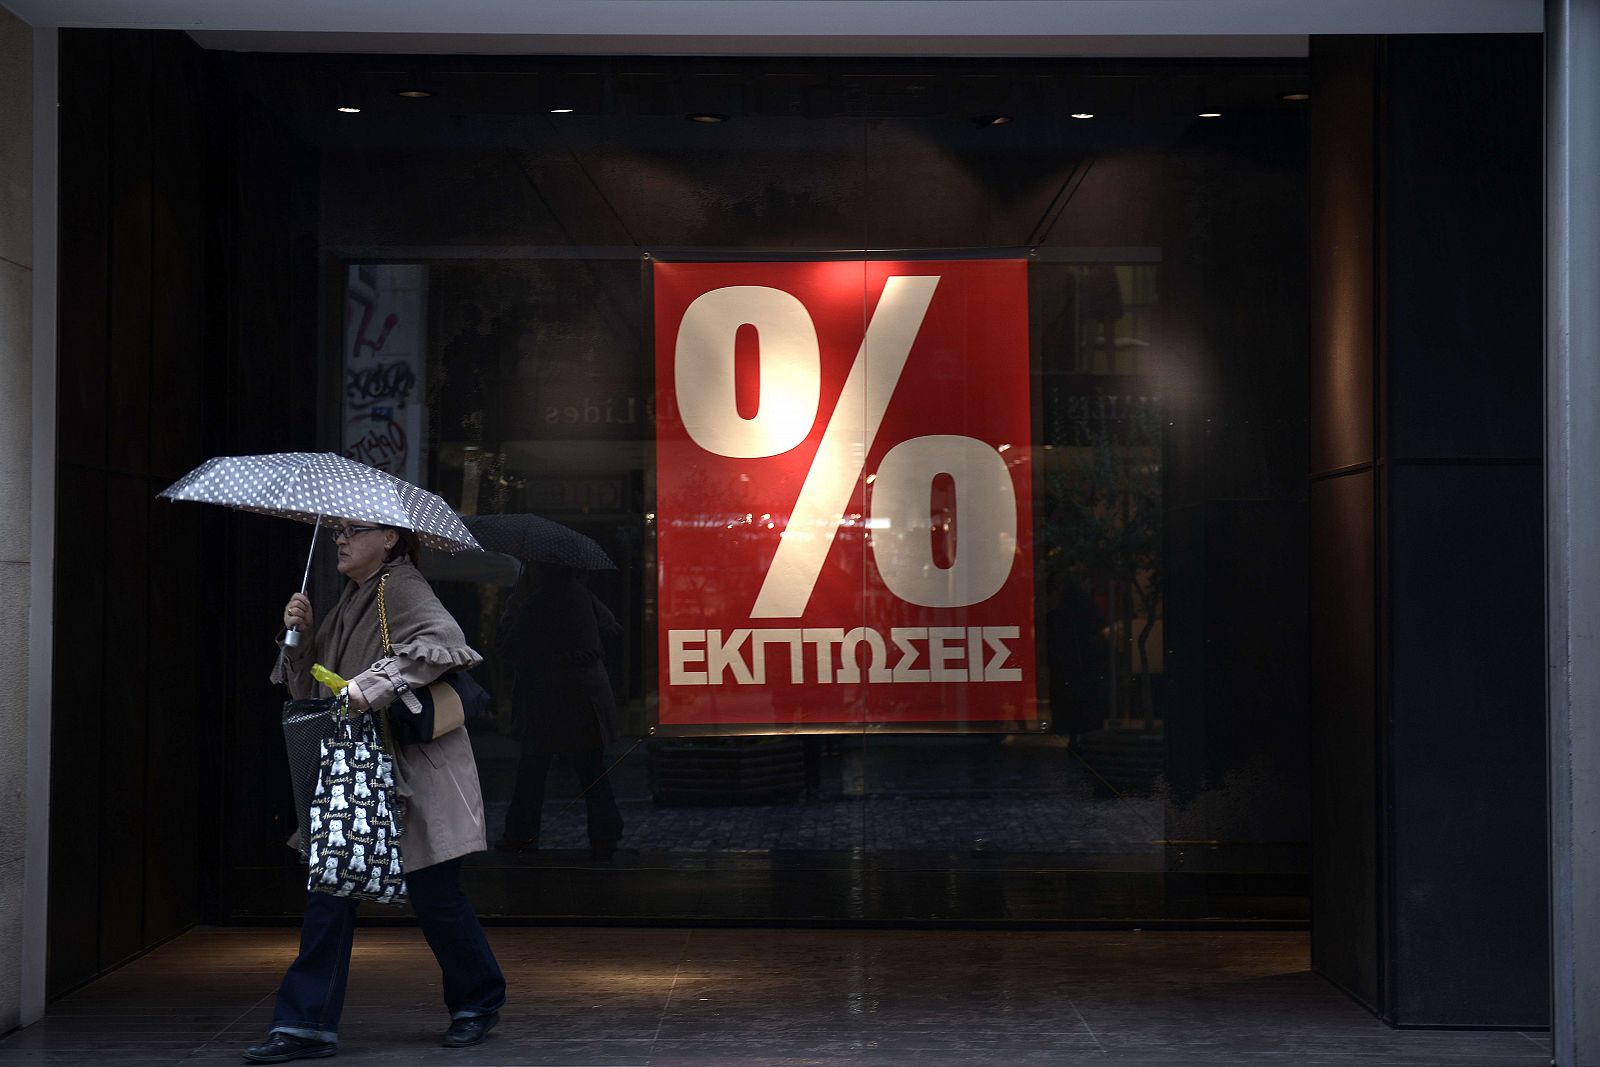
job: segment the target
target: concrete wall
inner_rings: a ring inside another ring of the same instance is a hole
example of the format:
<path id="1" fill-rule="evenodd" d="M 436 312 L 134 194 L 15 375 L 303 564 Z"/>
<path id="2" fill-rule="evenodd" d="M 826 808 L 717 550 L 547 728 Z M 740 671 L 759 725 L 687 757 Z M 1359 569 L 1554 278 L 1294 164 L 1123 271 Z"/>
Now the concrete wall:
<path id="1" fill-rule="evenodd" d="M 1600 313 L 1593 296 L 1600 283 L 1600 204 L 1595 197 L 1600 148 L 1600 0 L 1549 0 L 1546 61 L 1546 391 L 1548 646 L 1550 766 L 1553 1063 L 1559 1067 L 1594 1067 L 1600 1060 L 1600 814 L 1600 713 L 1600 495 L 1595 474 L 1600 468 Z"/>
<path id="2" fill-rule="evenodd" d="M 0 7 L 0 650 L 7 654 L 7 689 L 14 696 L 28 691 L 31 508 L 33 224 L 33 29 Z M 0 822 L 0 1034 L 16 1027 L 21 1022 L 23 991 L 23 890 L 25 869 L 28 702 L 16 698 L 0 701 L 0 810 L 7 814 Z"/>

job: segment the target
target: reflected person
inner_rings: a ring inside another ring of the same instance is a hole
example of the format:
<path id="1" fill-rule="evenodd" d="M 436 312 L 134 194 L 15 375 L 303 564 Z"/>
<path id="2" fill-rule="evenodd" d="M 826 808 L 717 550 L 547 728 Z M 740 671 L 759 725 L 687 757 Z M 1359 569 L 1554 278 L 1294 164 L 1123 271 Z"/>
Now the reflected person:
<path id="1" fill-rule="evenodd" d="M 333 530 L 340 572 L 348 579 L 336 604 L 315 628 L 315 640 L 284 648 L 271 680 L 285 684 L 294 699 L 313 698 L 319 689 L 308 671 L 317 662 L 350 680 L 349 697 L 353 707 L 403 714 L 415 700 L 406 689 L 428 685 L 448 670 L 476 666 L 481 659 L 415 566 L 416 535 L 396 527 L 352 524 Z M 402 855 L 410 902 L 442 972 L 444 997 L 451 1021 L 441 1041 L 447 1048 L 477 1045 L 497 1020 L 505 999 L 506 981 L 459 880 L 462 857 L 487 847 L 482 800 L 470 739 L 462 727 L 425 743 L 401 746 L 393 756 L 397 792 L 408 799 L 403 821 Z M 273 1063 L 335 1055 L 353 943 L 357 899 L 308 892 L 299 953 L 279 987 L 268 1039 L 243 1051 L 249 1062 Z M 296 593 L 283 610 L 284 627 L 309 632 L 315 622 L 310 600 Z M 385 655 L 378 605 L 382 582 L 392 655 Z"/>
<path id="2" fill-rule="evenodd" d="M 1057 573 L 1046 578 L 1046 594 L 1049 605 L 1046 612 L 1049 688 L 1054 732 L 1066 734 L 1075 741 L 1084 732 L 1100 729 L 1111 712 L 1105 686 L 1106 664 L 1110 651 L 1106 636 L 1106 622 L 1085 578 Z"/>
<path id="3" fill-rule="evenodd" d="M 516 781 L 503 836 L 497 848 L 513 853 L 538 849 L 545 789 L 550 765 L 558 754 L 570 766 L 586 804 L 588 836 L 593 859 L 606 860 L 614 853 L 624 825 L 604 762 L 605 745 L 618 737 L 615 702 L 605 663 L 603 638 L 623 632 L 613 615 L 570 567 L 535 562 L 527 567 L 502 622 L 499 650 L 515 674 L 512 708 L 520 725 L 521 745 Z"/>
<path id="4" fill-rule="evenodd" d="M 1103 347 L 1106 356 L 1106 370 L 1113 373 L 1118 372 L 1116 331 L 1118 322 L 1124 317 L 1125 309 L 1120 282 L 1114 267 L 1108 264 L 1095 264 L 1084 269 L 1079 302 L 1080 315 L 1088 330 L 1087 341 L 1081 349 L 1089 355 L 1091 368 L 1098 369 L 1099 361 L 1097 354 Z"/>

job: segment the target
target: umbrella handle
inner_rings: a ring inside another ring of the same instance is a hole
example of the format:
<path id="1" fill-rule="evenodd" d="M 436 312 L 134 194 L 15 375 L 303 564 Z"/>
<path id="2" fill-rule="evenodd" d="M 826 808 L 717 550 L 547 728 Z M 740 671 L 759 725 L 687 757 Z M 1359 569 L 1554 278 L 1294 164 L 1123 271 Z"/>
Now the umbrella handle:
<path id="1" fill-rule="evenodd" d="M 309 575 L 320 530 L 322 517 L 319 513 L 317 518 L 301 586 L 300 593 L 304 594 L 308 585 Z M 285 633 L 284 644 L 288 647 L 298 647 L 301 641 L 302 634 L 298 629 L 292 628 Z"/>

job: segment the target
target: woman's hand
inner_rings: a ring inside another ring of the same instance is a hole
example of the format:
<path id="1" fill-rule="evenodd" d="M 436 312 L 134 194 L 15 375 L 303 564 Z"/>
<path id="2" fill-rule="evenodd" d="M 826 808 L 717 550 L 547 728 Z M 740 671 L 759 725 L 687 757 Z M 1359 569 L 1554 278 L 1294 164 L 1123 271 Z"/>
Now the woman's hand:
<path id="1" fill-rule="evenodd" d="M 311 602 L 304 594 L 296 593 L 289 600 L 284 610 L 283 619 L 285 629 L 296 630 L 307 633 L 311 631 L 314 618 Z"/>
<path id="2" fill-rule="evenodd" d="M 356 683 L 350 682 L 347 687 L 346 694 L 350 704 L 354 708 L 361 711 L 369 710 L 369 702 Z"/>

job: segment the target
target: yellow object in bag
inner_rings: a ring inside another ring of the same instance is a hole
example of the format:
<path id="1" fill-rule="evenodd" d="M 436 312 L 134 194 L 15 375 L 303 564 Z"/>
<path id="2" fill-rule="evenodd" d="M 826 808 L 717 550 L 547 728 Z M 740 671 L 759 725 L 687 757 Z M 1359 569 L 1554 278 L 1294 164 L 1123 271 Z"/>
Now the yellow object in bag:
<path id="1" fill-rule="evenodd" d="M 336 697 L 348 687 L 349 682 L 320 664 L 313 664 L 311 671 L 313 678 L 330 689 Z"/>

